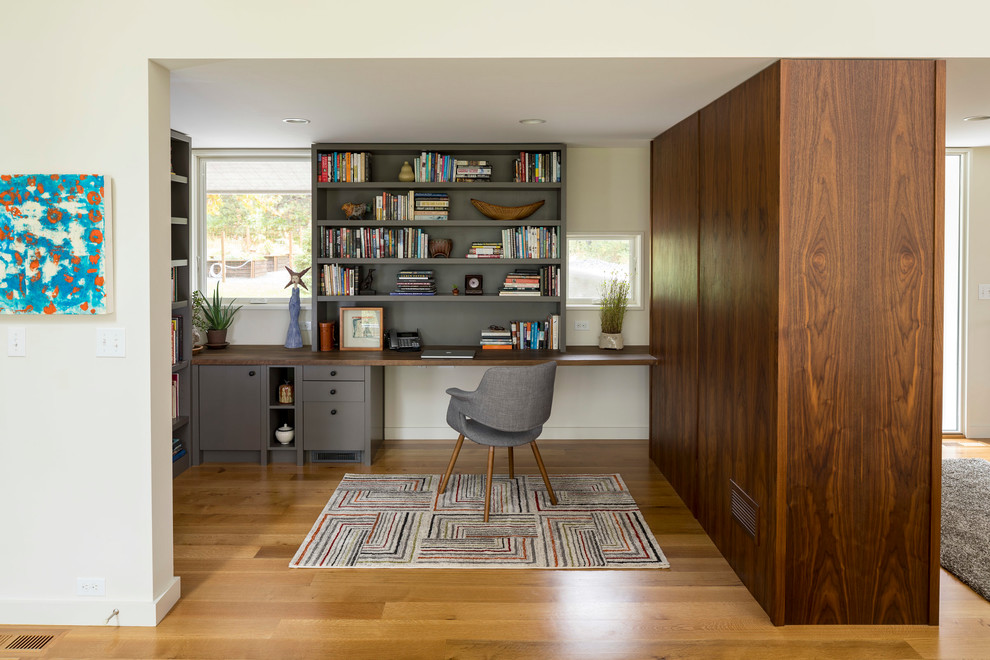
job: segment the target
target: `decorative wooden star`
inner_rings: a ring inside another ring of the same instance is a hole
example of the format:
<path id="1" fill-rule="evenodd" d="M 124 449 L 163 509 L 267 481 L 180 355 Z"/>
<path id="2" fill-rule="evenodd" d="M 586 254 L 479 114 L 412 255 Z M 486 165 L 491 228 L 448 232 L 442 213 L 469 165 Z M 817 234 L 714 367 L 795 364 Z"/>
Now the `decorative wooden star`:
<path id="1" fill-rule="evenodd" d="M 312 268 L 308 267 L 299 273 L 292 270 L 287 266 L 284 267 L 290 275 L 290 280 L 284 288 L 287 288 L 294 285 L 298 286 L 301 285 L 304 289 L 308 290 L 308 288 L 301 278 Z"/>

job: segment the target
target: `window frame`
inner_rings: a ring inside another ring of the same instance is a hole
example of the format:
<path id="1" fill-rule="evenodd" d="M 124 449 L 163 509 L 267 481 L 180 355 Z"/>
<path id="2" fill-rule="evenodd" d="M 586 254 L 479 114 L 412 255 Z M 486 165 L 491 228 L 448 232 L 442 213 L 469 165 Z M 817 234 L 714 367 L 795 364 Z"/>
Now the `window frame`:
<path id="1" fill-rule="evenodd" d="M 963 433 L 967 430 L 966 381 L 967 294 L 969 203 L 972 148 L 946 148 L 945 153 L 946 161 L 950 157 L 959 157 L 958 217 L 952 219 L 948 217 L 947 208 L 943 211 L 945 227 L 951 222 L 957 223 L 958 240 L 957 266 L 959 271 L 956 273 L 957 289 L 955 297 L 956 315 L 955 353 L 956 369 L 954 388 L 956 393 L 956 403 L 955 407 L 956 423 L 953 429 L 945 426 L 944 405 L 942 419 L 942 433 Z M 943 365 L 940 365 L 943 375 L 943 400 L 948 387 L 945 361 L 949 356 L 943 344 Z M 949 292 L 945 292 L 944 306 L 949 306 Z M 943 342 L 950 334 L 943 329 Z M 945 263 L 949 262 L 946 244 Z M 947 184 L 950 177 L 945 176 Z M 944 237 L 947 244 L 949 237 Z"/>
<path id="2" fill-rule="evenodd" d="M 205 187 L 207 162 L 220 160 L 241 161 L 302 161 L 306 163 L 312 178 L 312 153 L 310 148 L 288 148 L 276 149 L 254 148 L 231 148 L 227 149 L 193 148 L 192 153 L 193 164 L 192 173 L 193 216 L 190 220 L 193 224 L 191 235 L 192 246 L 191 250 L 194 260 L 192 271 L 193 283 L 193 290 L 199 290 L 206 295 L 208 286 L 206 270 L 204 266 L 207 262 L 206 248 L 207 244 L 206 208 L 207 204 L 206 185 Z M 238 298 L 238 303 L 261 309 L 288 309 L 289 298 Z M 301 309 L 310 309 L 312 300 L 305 290 L 301 290 Z M 312 235 L 312 212 L 311 210 L 309 228 Z M 307 192 L 312 196 L 312 184 Z"/>
<path id="3" fill-rule="evenodd" d="M 568 278 L 571 272 L 570 257 L 570 240 L 618 240 L 631 241 L 631 268 L 629 304 L 627 310 L 645 310 L 645 289 L 643 260 L 644 260 L 643 246 L 645 242 L 645 231 L 610 231 L 606 232 L 594 231 L 568 231 L 566 238 L 568 244 L 566 253 Z M 582 310 L 598 309 L 600 304 L 598 299 L 572 298 L 570 287 L 566 287 L 565 309 Z"/>

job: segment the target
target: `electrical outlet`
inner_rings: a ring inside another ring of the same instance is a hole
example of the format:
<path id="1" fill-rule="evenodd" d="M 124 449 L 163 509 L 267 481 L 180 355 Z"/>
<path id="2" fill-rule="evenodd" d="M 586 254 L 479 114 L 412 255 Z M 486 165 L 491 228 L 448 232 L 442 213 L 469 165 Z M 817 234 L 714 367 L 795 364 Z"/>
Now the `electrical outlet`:
<path id="1" fill-rule="evenodd" d="M 86 596 L 105 596 L 105 578 L 77 578 L 77 586 L 76 591 L 77 595 Z"/>
<path id="2" fill-rule="evenodd" d="M 311 331 L 312 327 L 311 321 L 306 321 L 301 325 L 303 325 L 302 330 L 309 331 Z"/>
<path id="3" fill-rule="evenodd" d="M 585 331 L 590 330 L 590 323 L 587 321 L 574 321 L 574 330 Z"/>
<path id="4" fill-rule="evenodd" d="M 978 299 L 990 299 L 990 284 L 979 284 L 978 287 Z"/>
<path id="5" fill-rule="evenodd" d="M 26 329 L 22 326 L 14 326 L 8 328 L 8 356 L 17 357 L 22 357 L 26 356 Z"/>
<path id="6" fill-rule="evenodd" d="M 125 357 L 125 334 L 123 328 L 103 328 L 97 330 L 97 336 L 96 357 Z"/>

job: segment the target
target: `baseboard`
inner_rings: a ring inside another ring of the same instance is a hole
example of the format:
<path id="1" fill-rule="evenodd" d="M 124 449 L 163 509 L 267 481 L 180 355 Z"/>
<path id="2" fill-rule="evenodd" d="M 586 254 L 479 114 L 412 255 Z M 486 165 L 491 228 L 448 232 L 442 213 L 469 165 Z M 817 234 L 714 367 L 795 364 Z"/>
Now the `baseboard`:
<path id="1" fill-rule="evenodd" d="M 545 427 L 540 439 L 556 439 L 625 440 L 631 439 L 642 440 L 648 439 L 648 428 L 642 427 Z M 396 440 L 456 439 L 456 433 L 448 427 L 385 427 L 384 431 L 385 439 Z"/>
<path id="2" fill-rule="evenodd" d="M 969 425 L 965 430 L 965 437 L 971 439 L 985 439 L 990 438 L 990 426 L 981 426 Z"/>
<path id="3" fill-rule="evenodd" d="M 156 626 L 178 601 L 180 593 L 180 578 L 174 576 L 168 586 L 152 601 L 123 601 L 107 597 L 66 600 L 0 600 L 0 625 L 89 626 Z M 116 616 L 112 616 L 115 609 L 119 611 Z"/>

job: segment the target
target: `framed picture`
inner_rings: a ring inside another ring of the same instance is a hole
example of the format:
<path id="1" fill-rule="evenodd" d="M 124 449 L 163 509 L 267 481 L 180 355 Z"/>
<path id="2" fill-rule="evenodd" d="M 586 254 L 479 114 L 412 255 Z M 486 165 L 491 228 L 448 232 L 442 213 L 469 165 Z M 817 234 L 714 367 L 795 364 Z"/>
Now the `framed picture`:
<path id="1" fill-rule="evenodd" d="M 340 350 L 381 350 L 383 345 L 383 332 L 382 327 L 383 307 L 365 308 L 350 307 L 339 309 L 339 328 Z"/>

